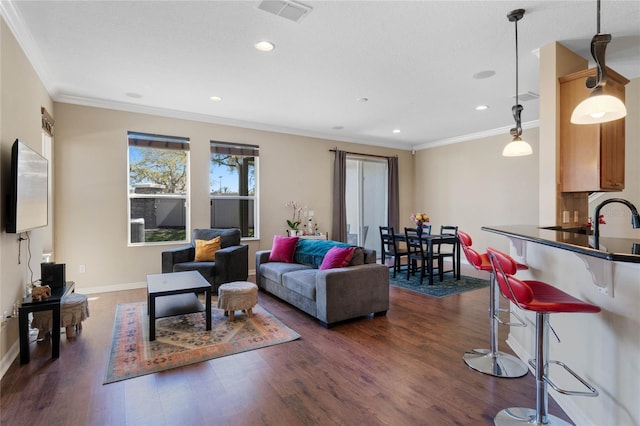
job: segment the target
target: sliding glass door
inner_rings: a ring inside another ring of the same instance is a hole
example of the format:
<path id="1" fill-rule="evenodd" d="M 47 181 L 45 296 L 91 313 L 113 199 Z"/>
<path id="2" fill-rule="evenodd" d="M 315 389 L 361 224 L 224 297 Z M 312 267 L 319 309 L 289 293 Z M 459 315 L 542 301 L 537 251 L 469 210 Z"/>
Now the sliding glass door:
<path id="1" fill-rule="evenodd" d="M 347 242 L 353 245 L 361 246 L 379 251 L 380 247 L 379 236 L 379 226 L 386 226 L 387 222 L 388 189 L 387 172 L 387 160 L 352 156 L 348 156 L 346 163 L 346 204 L 347 226 Z"/>

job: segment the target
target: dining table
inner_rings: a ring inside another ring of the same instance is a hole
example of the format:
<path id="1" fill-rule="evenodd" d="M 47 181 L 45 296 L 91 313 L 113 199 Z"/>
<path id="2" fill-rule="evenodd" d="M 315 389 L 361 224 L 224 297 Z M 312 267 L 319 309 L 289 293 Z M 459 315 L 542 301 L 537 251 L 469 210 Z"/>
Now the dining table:
<path id="1" fill-rule="evenodd" d="M 455 263 L 453 273 L 456 280 L 460 280 L 460 243 L 458 237 L 454 235 L 426 234 L 421 234 L 421 239 L 424 243 L 424 247 L 426 248 L 427 262 L 427 268 L 428 284 L 433 286 L 433 253 L 434 246 L 442 244 L 453 244 L 454 248 Z M 394 233 L 394 237 L 398 241 L 406 241 L 405 234 L 398 233 Z"/>

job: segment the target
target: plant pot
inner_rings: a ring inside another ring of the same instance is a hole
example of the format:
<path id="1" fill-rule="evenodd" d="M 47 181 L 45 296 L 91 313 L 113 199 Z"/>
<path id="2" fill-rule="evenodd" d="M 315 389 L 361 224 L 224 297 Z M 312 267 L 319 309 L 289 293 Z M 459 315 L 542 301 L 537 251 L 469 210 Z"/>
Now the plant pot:
<path id="1" fill-rule="evenodd" d="M 298 235 L 298 230 L 293 229 L 289 229 L 287 230 L 288 236 L 292 237 Z"/>

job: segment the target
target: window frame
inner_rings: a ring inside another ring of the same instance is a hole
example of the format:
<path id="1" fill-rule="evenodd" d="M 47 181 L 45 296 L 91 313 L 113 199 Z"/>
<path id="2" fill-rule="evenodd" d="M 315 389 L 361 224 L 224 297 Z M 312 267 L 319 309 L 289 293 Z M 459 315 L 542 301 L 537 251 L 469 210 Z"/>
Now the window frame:
<path id="1" fill-rule="evenodd" d="M 127 131 L 127 138 L 127 247 L 143 247 L 165 245 L 185 244 L 191 242 L 191 204 L 190 199 L 191 195 L 190 184 L 190 139 L 186 137 L 152 134 L 133 131 Z M 139 144 L 131 144 L 132 138 L 141 141 L 147 144 L 146 148 L 154 148 L 160 150 L 173 150 L 185 152 L 185 170 L 186 178 L 184 194 L 143 194 L 132 192 L 131 175 L 131 167 L 130 146 Z M 185 239 L 167 241 L 141 242 L 132 242 L 131 223 L 131 208 L 133 199 L 181 199 L 184 201 L 185 233 Z"/>
<path id="2" fill-rule="evenodd" d="M 260 239 L 260 222 L 259 195 L 260 191 L 259 164 L 259 146 L 246 144 L 225 142 L 211 139 L 210 144 L 209 171 L 209 197 L 210 203 L 209 210 L 211 219 L 215 200 L 242 200 L 253 201 L 253 236 L 241 236 L 241 241 L 251 241 Z M 254 195 L 214 195 L 214 191 L 211 191 L 213 182 L 211 172 L 212 154 L 227 154 L 245 157 L 254 157 L 253 161 L 255 184 Z M 210 218 L 210 226 L 212 229 L 213 225 Z"/>

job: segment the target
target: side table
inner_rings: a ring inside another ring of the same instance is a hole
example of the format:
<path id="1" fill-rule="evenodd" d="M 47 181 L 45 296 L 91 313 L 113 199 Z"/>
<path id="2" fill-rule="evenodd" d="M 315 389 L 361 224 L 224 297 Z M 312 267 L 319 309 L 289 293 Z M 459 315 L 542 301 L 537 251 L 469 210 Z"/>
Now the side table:
<path id="1" fill-rule="evenodd" d="M 147 275 L 147 288 L 149 323 L 149 340 L 153 341 L 156 337 L 156 319 L 166 317 L 205 311 L 206 331 L 211 330 L 212 325 L 211 316 L 211 284 L 197 271 L 183 271 L 170 273 Z M 197 296 L 198 292 L 205 292 L 205 307 L 203 307 Z"/>
<path id="2" fill-rule="evenodd" d="M 59 358 L 60 348 L 60 323 L 61 301 L 62 297 L 69 293 L 73 292 L 76 284 L 72 281 L 67 281 L 62 287 L 52 289 L 51 295 L 47 300 L 41 301 L 35 301 L 30 297 L 24 298 L 22 304 L 19 308 L 19 329 L 20 351 L 20 363 L 25 364 L 30 361 L 29 338 L 29 328 L 28 317 L 29 313 L 50 310 L 52 311 L 52 328 L 51 332 L 52 344 L 52 358 Z"/>

